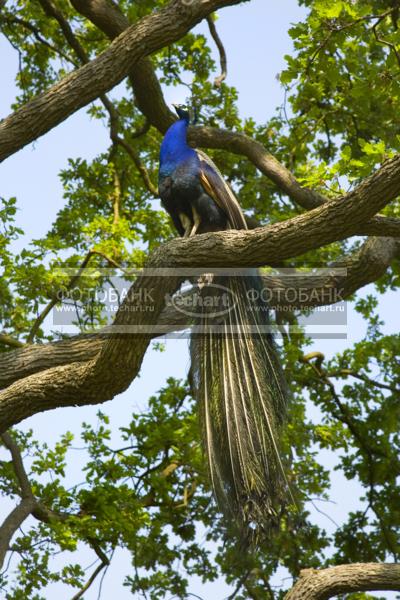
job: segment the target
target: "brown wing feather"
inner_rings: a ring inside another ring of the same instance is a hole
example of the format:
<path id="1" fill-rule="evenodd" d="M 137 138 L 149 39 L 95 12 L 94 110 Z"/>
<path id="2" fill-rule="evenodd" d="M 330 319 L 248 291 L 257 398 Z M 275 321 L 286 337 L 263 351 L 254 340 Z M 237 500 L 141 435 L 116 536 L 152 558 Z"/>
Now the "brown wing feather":
<path id="1" fill-rule="evenodd" d="M 227 215 L 230 224 L 233 229 L 247 229 L 246 221 L 238 201 L 233 192 L 224 179 L 217 167 L 209 157 L 200 150 L 196 150 L 200 161 L 200 181 L 205 191 Z"/>

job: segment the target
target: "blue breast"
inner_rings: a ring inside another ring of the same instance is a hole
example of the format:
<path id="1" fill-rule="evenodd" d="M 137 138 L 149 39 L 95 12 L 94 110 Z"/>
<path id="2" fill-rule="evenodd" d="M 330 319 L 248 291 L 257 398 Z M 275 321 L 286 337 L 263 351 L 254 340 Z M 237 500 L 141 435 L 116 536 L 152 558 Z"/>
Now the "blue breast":
<path id="1" fill-rule="evenodd" d="M 184 120 L 178 120 L 169 128 L 162 142 L 160 150 L 160 177 L 164 177 L 172 174 L 178 166 L 184 163 L 193 165 L 196 164 L 197 154 L 187 143 L 186 139 L 188 122 Z"/>

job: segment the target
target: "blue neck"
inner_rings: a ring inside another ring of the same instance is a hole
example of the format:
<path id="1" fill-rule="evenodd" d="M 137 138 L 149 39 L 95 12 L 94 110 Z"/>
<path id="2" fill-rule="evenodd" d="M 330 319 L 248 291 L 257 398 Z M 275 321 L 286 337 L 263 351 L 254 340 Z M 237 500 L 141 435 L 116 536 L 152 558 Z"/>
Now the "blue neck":
<path id="1" fill-rule="evenodd" d="M 196 154 L 195 152 L 187 143 L 187 135 L 188 121 L 184 119 L 180 119 L 171 126 L 166 133 L 161 145 L 160 152 L 160 170 L 164 172 L 174 168 L 184 160 Z"/>

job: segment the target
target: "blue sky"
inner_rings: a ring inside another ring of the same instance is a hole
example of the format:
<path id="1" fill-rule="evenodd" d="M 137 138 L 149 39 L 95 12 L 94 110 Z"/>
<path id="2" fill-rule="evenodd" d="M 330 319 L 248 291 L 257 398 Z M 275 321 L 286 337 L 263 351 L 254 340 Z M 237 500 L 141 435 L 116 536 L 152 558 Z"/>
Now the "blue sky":
<path id="1" fill-rule="evenodd" d="M 253 0 L 240 6 L 229 7 L 221 11 L 216 25 L 228 54 L 228 83 L 239 89 L 239 104 L 241 116 L 251 116 L 261 122 L 269 118 L 283 101 L 283 91 L 275 77 L 285 65 L 283 56 L 291 51 L 291 41 L 287 33 L 290 24 L 300 20 L 306 11 L 292 0 L 268 3 L 264 0 Z M 16 196 L 18 203 L 18 224 L 26 233 L 22 241 L 23 245 L 45 234 L 63 204 L 62 186 L 57 173 L 66 166 L 68 158 L 82 157 L 90 160 L 109 145 L 108 131 L 97 121 L 91 120 L 83 109 L 33 144 L 25 148 L 0 165 L 0 195 L 5 197 Z M 109 414 L 114 428 L 124 424 L 132 411 L 144 407 L 148 397 L 163 386 L 168 376 L 184 378 L 189 366 L 187 340 L 167 340 L 165 352 L 148 351 L 140 376 L 124 394 L 101 406 L 101 410 Z M 70 430 L 79 434 L 81 421 L 93 421 L 98 407 L 60 409 L 34 416 L 21 426 L 33 428 L 38 438 L 54 443 L 64 431 Z M 15 94 L 14 79 L 18 66 L 18 56 L 5 39 L 0 36 L 0 52 L 2 58 L 0 108 L 1 119 L 8 114 Z M 336 504 L 320 507 L 339 523 L 347 512 L 358 505 L 358 485 L 345 481 L 337 472 L 333 477 L 332 497 Z M 362 320 L 350 307 L 348 311 L 348 340 L 317 340 L 313 348 L 324 352 L 328 357 L 362 338 L 365 332 Z M 121 552 L 105 577 L 102 597 L 106 599 L 117 593 L 120 600 L 131 599 L 132 595 L 124 588 L 120 587 L 121 578 L 131 570 L 128 557 Z M 193 579 L 190 590 L 204 598 L 224 598 L 229 590 L 221 581 L 205 587 Z M 395 306 L 394 294 L 388 294 L 381 300 L 380 315 L 386 322 L 385 333 L 395 329 L 391 321 Z M 165 89 L 167 102 L 180 102 L 186 98 L 187 88 Z M 332 526 L 329 520 L 315 512 L 316 521 L 328 529 Z M 97 598 L 96 584 L 84 597 L 88 600 Z M 321 454 L 321 460 L 333 466 L 335 457 Z M 73 467 L 70 474 L 71 481 L 79 475 Z M 83 564 L 91 562 L 91 556 L 83 554 Z M 56 590 L 54 586 L 48 593 L 49 600 L 54 597 Z M 394 595 L 380 593 L 381 597 L 390 598 Z M 207 31 L 202 23 L 198 28 Z"/>

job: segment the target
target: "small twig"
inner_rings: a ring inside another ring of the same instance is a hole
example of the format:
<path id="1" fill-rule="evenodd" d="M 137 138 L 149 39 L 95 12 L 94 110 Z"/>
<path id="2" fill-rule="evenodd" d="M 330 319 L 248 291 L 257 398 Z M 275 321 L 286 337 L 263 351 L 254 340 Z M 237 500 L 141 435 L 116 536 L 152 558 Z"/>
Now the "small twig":
<path id="1" fill-rule="evenodd" d="M 97 600 L 100 600 L 102 591 L 103 582 L 106 574 L 109 567 L 109 565 L 108 564 L 104 570 L 104 571 L 100 580 L 97 598 Z M 113 548 L 109 560 L 109 564 L 110 564 L 113 557 L 114 556 L 115 548 Z"/>
<path id="2" fill-rule="evenodd" d="M 26 29 L 28 29 L 34 35 L 35 39 L 43 45 L 49 48 L 53 52 L 59 56 L 63 58 L 77 68 L 78 65 L 72 58 L 67 55 L 61 50 L 55 46 L 51 44 L 41 36 L 40 31 L 33 25 L 29 22 L 25 20 L 18 17 L 11 17 L 7 15 L 2 15 L 0 23 L 1 25 L 1 21 L 7 24 L 15 24 L 20 25 Z"/>
<path id="3" fill-rule="evenodd" d="M 113 210 L 113 224 L 116 225 L 119 221 L 120 215 L 120 211 L 122 196 L 122 189 L 121 182 L 116 166 L 114 165 L 114 187 Z"/>
<path id="4" fill-rule="evenodd" d="M 84 593 L 88 590 L 95 580 L 101 571 L 108 566 L 108 559 L 107 562 L 101 562 L 98 566 L 94 571 L 86 583 L 77 594 L 74 595 L 71 600 L 77 600 L 82 597 Z"/>
<path id="5" fill-rule="evenodd" d="M 318 508 L 318 507 L 312 500 L 311 503 L 316 511 L 327 518 L 328 520 L 332 522 L 332 524 L 339 528 L 339 524 L 329 515 L 325 512 Z"/>
<path id="6" fill-rule="evenodd" d="M 379 388 L 391 391 L 395 393 L 400 393 L 400 389 L 390 385 L 381 383 L 369 378 L 365 375 L 359 373 L 351 369 L 337 369 L 339 370 L 328 372 L 324 372 L 325 377 L 329 378 L 334 377 L 344 377 L 351 376 Z M 315 365 L 320 373 L 321 373 L 322 362 L 326 359 L 323 353 L 316 351 L 303 356 L 300 360 L 305 363 L 310 363 L 310 361 L 315 359 Z"/>
<path id="7" fill-rule="evenodd" d="M 19 86 L 22 92 L 24 101 L 26 101 L 26 89 L 24 72 L 23 67 L 23 59 L 21 50 L 12 40 L 3 29 L 3 34 L 13 49 L 17 52 L 18 56 L 18 66 Z"/>
<path id="8" fill-rule="evenodd" d="M 319 372 L 320 370 L 323 362 L 325 358 L 324 354 L 320 352 L 316 351 L 303 356 L 300 360 L 305 363 L 310 363 L 310 361 L 315 359 L 315 365 L 317 368 Z"/>
<path id="9" fill-rule="evenodd" d="M 372 28 L 375 38 L 377 42 L 387 46 L 388 47 L 394 52 L 396 59 L 400 67 L 400 54 L 395 45 L 387 40 L 383 38 L 379 37 L 378 33 L 377 32 L 377 27 L 381 22 L 383 19 L 383 17 L 377 21 L 373 26 Z"/>
<path id="10" fill-rule="evenodd" d="M 379 15 L 368 15 L 358 18 L 351 22 L 338 27 L 332 27 L 329 32 L 326 38 L 319 44 L 317 48 L 311 56 L 308 61 L 307 67 L 306 71 L 308 72 L 310 67 L 318 55 L 328 43 L 331 37 L 335 34 L 352 27 L 364 21 L 370 21 L 368 20 L 378 19 L 378 23 L 382 20 L 387 16 L 394 12 L 395 8 L 392 8 L 387 11 Z"/>
<path id="11" fill-rule="evenodd" d="M 207 21 L 210 33 L 217 47 L 219 52 L 220 60 L 221 74 L 215 78 L 214 82 L 214 86 L 218 88 L 221 87 L 222 82 L 226 79 L 227 75 L 227 58 L 225 49 L 217 31 L 213 18 L 211 14 L 209 14 L 206 19 Z"/>
<path id="12" fill-rule="evenodd" d="M 400 389 L 390 385 L 381 383 L 374 380 L 364 375 L 350 369 L 340 369 L 340 370 L 327 373 L 327 377 L 345 377 L 350 376 L 365 382 L 381 389 L 384 389 L 396 393 L 400 393 Z"/>
<path id="13" fill-rule="evenodd" d="M 50 312 L 62 298 L 62 296 L 60 297 L 55 296 L 47 305 L 44 309 L 38 316 L 34 323 L 28 336 L 26 340 L 28 344 L 32 343 L 41 325 Z M 77 274 L 73 277 L 71 279 L 68 286 L 67 285 L 67 290 L 71 289 L 77 280 L 80 278 L 83 271 L 87 265 L 93 253 L 92 251 L 89 251 L 82 263 Z"/>
<path id="14" fill-rule="evenodd" d="M 139 156 L 131 145 L 124 139 L 120 137 L 116 134 L 112 134 L 112 140 L 119 145 L 124 148 L 134 163 L 141 176 L 144 183 L 147 189 L 153 196 L 158 197 L 158 190 L 151 180 L 148 172 L 146 168 L 142 163 Z"/>
<path id="15" fill-rule="evenodd" d="M 226 599 L 227 600 L 234 600 L 244 585 L 250 574 L 250 571 L 247 571 L 239 580 L 235 589 Z"/>
<path id="16" fill-rule="evenodd" d="M 130 133 L 130 138 L 132 139 L 136 139 L 140 137 L 149 131 L 150 127 L 150 123 L 148 119 L 146 118 L 143 124 L 144 125 L 139 126 L 138 129 Z"/>
<path id="17" fill-rule="evenodd" d="M 112 266 L 123 271 L 124 270 L 121 265 L 109 256 L 101 251 L 95 250 L 94 249 L 89 252 L 93 255 L 97 255 L 103 258 Z"/>

